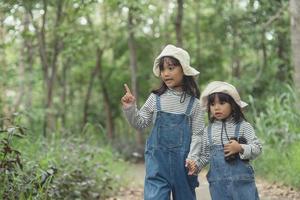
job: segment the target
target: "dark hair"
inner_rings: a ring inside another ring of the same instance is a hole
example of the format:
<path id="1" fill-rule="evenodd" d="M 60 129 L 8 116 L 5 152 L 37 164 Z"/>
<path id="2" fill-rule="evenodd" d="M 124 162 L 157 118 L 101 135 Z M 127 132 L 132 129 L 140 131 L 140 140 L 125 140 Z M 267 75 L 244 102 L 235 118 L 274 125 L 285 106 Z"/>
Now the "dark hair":
<path id="1" fill-rule="evenodd" d="M 218 97 L 220 102 L 226 102 L 230 104 L 231 106 L 231 114 L 236 124 L 244 119 L 246 122 L 246 119 L 243 113 L 241 108 L 234 100 L 231 96 L 225 93 L 219 92 L 216 93 L 210 94 L 208 97 L 207 109 L 208 111 L 208 117 L 210 122 L 212 122 L 216 119 L 211 115 L 210 104 L 211 106 L 214 102 L 216 96 Z"/>
<path id="2" fill-rule="evenodd" d="M 182 85 L 183 94 L 182 94 L 180 102 L 184 102 L 186 95 L 187 94 L 199 99 L 200 95 L 200 91 L 193 76 L 188 76 L 184 75 L 183 78 L 183 87 Z M 170 59 L 171 63 L 175 66 L 181 66 L 180 62 L 175 58 L 170 56 L 165 56 L 159 59 L 159 68 L 161 72 L 164 68 L 164 64 L 165 58 L 166 58 Z M 152 90 L 153 93 L 159 95 L 159 96 L 165 92 L 168 88 L 164 82 L 162 80 L 160 87 L 157 89 Z"/>

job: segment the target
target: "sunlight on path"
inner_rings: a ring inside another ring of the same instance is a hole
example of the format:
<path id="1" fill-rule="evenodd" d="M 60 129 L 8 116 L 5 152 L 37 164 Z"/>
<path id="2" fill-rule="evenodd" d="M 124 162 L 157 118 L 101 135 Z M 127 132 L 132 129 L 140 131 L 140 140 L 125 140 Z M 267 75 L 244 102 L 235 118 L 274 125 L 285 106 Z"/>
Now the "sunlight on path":
<path id="1" fill-rule="evenodd" d="M 135 164 L 130 170 L 129 168 L 126 175 L 129 179 L 130 183 L 130 189 L 126 188 L 121 188 L 120 193 L 115 197 L 113 197 L 106 200 L 142 200 L 143 198 L 143 189 L 145 173 L 145 168 L 143 163 L 139 163 L 141 164 Z M 200 173 L 200 177 L 199 179 L 200 185 L 196 190 L 197 199 L 206 200 L 211 200 L 209 193 L 208 186 L 208 184 L 205 177 L 206 172 L 202 172 L 204 173 Z"/>
<path id="2" fill-rule="evenodd" d="M 133 164 L 131 168 L 127 170 L 126 176 L 130 184 L 125 188 L 121 188 L 119 193 L 114 197 L 110 198 L 106 200 L 143 200 L 143 189 L 145 173 L 144 163 L 138 164 Z M 261 200 L 300 200 L 300 192 L 296 191 L 292 188 L 285 187 L 283 186 L 279 186 L 275 184 L 266 182 L 266 181 L 257 178 L 257 185 Z M 207 171 L 202 171 L 199 176 L 199 182 L 200 184 L 198 188 L 196 188 L 196 193 L 197 199 L 202 200 L 211 200 L 209 192 L 209 186 L 205 176 L 206 176 Z"/>
<path id="3" fill-rule="evenodd" d="M 211 200 L 208 187 L 208 183 L 205 176 L 206 174 L 206 172 L 201 172 L 199 177 L 199 181 L 200 185 L 199 186 L 196 190 L 196 193 L 197 199 L 206 200 Z M 136 165 L 134 170 L 130 170 L 130 175 L 132 178 L 133 184 L 143 187 L 144 182 L 145 172 L 144 164 L 142 163 Z"/>

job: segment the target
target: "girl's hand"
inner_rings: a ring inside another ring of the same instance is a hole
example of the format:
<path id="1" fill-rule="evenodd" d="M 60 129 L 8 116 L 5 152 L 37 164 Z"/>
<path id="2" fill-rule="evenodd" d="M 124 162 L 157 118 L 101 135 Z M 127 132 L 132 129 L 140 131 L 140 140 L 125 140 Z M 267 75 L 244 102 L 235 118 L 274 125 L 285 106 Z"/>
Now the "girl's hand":
<path id="1" fill-rule="evenodd" d="M 125 95 L 121 98 L 121 102 L 124 109 L 131 107 L 135 102 L 135 98 L 132 94 L 128 86 L 126 85 L 128 84 L 124 84 L 126 94 L 125 92 Z"/>
<path id="2" fill-rule="evenodd" d="M 189 168 L 188 169 L 188 175 L 196 175 L 197 169 L 198 168 L 195 161 L 193 160 L 186 160 L 185 167 Z"/>
<path id="3" fill-rule="evenodd" d="M 230 140 L 229 143 L 224 145 L 224 149 L 225 157 L 226 157 L 230 155 L 242 152 L 243 149 L 242 148 L 240 144 L 235 140 Z"/>

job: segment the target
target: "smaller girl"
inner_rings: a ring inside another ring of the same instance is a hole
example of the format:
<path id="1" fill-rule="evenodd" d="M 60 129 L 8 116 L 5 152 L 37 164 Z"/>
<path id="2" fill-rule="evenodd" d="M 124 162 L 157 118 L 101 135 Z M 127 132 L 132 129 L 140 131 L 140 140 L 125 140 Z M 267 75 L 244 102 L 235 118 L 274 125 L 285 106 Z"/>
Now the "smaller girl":
<path id="1" fill-rule="evenodd" d="M 262 146 L 255 134 L 253 127 L 246 120 L 241 109 L 248 105 L 242 101 L 235 87 L 227 82 L 215 81 L 208 84 L 200 99 L 202 105 L 205 106 L 208 112 L 209 123 L 205 130 L 204 135 L 197 140 L 193 140 L 191 144 L 191 150 L 186 161 L 186 165 L 189 170 L 189 174 L 194 174 L 199 172 L 209 161 L 210 167 L 207 176 L 211 196 L 212 200 L 258 200 L 259 198 L 255 182 L 254 172 L 252 167 L 248 162 L 256 157 L 262 152 Z"/>

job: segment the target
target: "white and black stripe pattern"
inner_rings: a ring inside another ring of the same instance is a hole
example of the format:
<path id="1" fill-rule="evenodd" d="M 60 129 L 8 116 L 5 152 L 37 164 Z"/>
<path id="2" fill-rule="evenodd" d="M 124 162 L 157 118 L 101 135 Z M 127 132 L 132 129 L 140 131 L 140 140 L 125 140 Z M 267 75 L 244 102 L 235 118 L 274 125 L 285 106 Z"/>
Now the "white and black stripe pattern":
<path id="1" fill-rule="evenodd" d="M 139 111 L 136 105 L 135 105 L 123 110 L 128 121 L 134 128 L 139 129 L 143 129 L 149 126 L 155 122 L 156 114 L 157 113 L 156 98 L 155 94 L 151 93 L 144 105 L 143 105 Z M 185 113 L 189 103 L 191 96 L 187 95 L 185 101 L 182 103 L 180 103 L 180 99 L 182 92 L 180 92 L 168 89 L 165 93 L 160 96 L 161 110 L 165 112 L 179 114 Z M 192 129 L 192 138 L 196 138 L 200 137 L 203 133 L 204 129 L 204 120 L 205 110 L 201 109 L 200 102 L 198 99 L 195 99 L 191 112 L 190 116 Z"/>
<path id="2" fill-rule="evenodd" d="M 253 159 L 257 157 L 261 153 L 262 149 L 262 145 L 261 143 L 255 134 L 255 132 L 251 124 L 245 121 L 243 121 L 240 126 L 240 131 L 239 136 L 244 136 L 247 140 L 247 144 L 241 144 L 244 150 L 244 154 L 240 154 L 241 159 Z M 189 159 L 195 160 L 200 170 L 201 169 L 208 164 L 209 158 L 209 138 L 208 140 L 207 126 L 204 130 L 204 134 L 200 137 L 193 141 L 191 145 L 191 150 L 189 155 Z M 222 121 L 217 120 L 212 124 L 211 129 L 211 133 L 212 145 L 222 145 L 221 137 L 222 125 Z M 234 137 L 236 124 L 234 122 L 232 117 L 225 122 L 228 138 Z M 228 143 L 228 139 L 223 128 L 223 142 L 224 144 Z"/>

